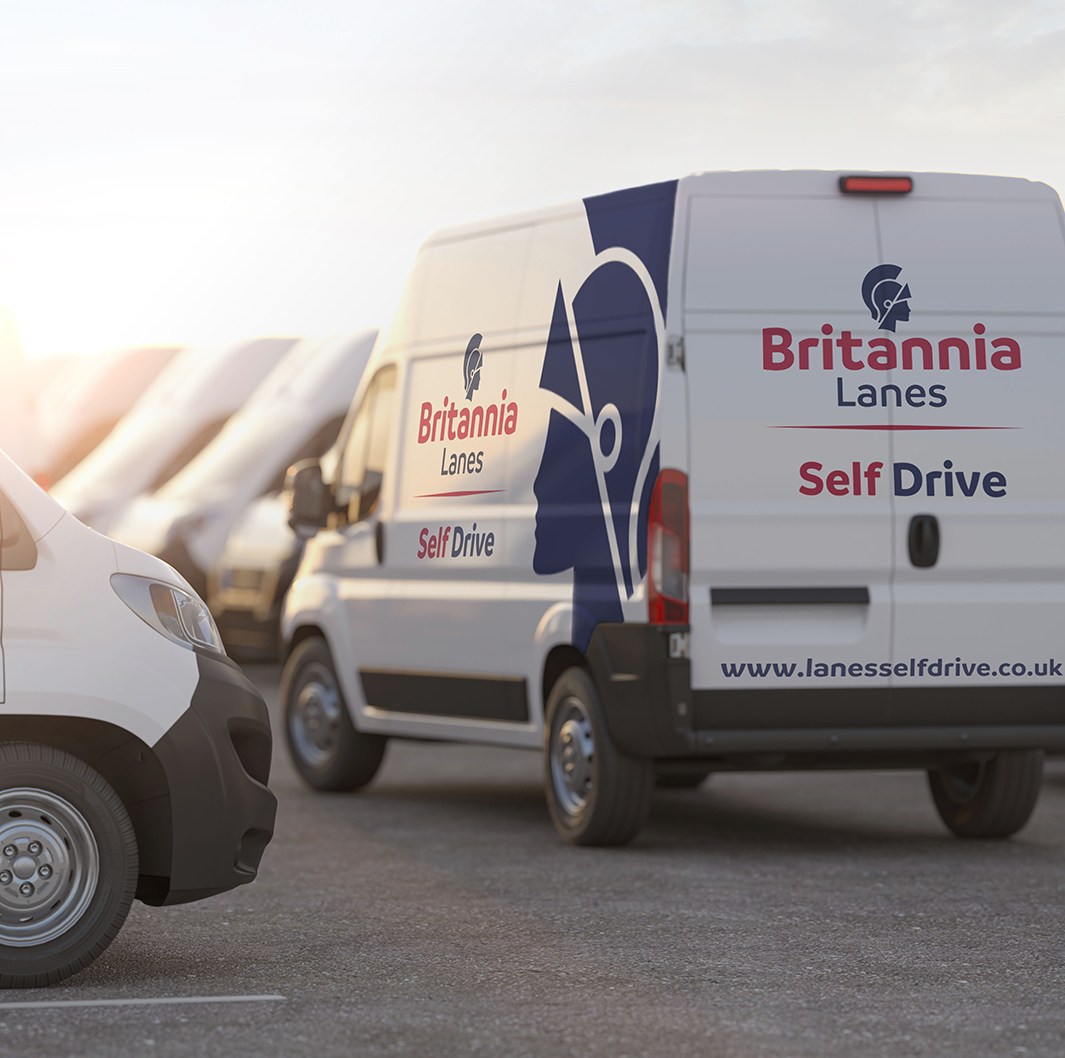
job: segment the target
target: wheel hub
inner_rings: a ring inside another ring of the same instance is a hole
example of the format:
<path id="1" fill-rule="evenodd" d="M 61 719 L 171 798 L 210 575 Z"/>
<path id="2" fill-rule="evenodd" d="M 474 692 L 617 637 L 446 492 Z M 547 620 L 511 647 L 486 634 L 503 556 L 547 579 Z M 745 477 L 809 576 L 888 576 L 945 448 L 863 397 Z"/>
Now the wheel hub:
<path id="1" fill-rule="evenodd" d="M 568 814 L 575 815 L 582 811 L 593 789 L 594 741 L 591 724 L 583 705 L 575 697 L 562 704 L 562 714 L 552 742 L 551 753 L 551 773 L 557 801 Z"/>
<path id="2" fill-rule="evenodd" d="M 67 931 L 84 913 L 96 890 L 99 873 L 99 853 L 93 833 L 79 811 L 66 800 L 48 791 L 32 789 L 11 789 L 0 794 L 0 945 L 27 946 L 41 944 Z"/>
<path id="3" fill-rule="evenodd" d="M 332 757 L 337 747 L 342 706 L 339 691 L 329 673 L 320 665 L 309 666 L 308 679 L 300 689 L 290 721 L 293 740 L 302 759 L 312 767 L 320 767 Z"/>

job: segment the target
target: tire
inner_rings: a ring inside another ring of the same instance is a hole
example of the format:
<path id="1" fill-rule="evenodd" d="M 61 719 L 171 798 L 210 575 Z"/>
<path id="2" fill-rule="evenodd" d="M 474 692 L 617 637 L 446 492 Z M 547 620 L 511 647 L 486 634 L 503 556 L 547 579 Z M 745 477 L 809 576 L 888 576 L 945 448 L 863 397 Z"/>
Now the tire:
<path id="1" fill-rule="evenodd" d="M 89 965 L 108 947 L 123 925 L 133 899 L 138 877 L 138 852 L 135 833 L 124 805 L 110 785 L 91 767 L 68 753 L 38 743 L 0 742 L 0 988 L 40 987 L 57 983 Z"/>
<path id="2" fill-rule="evenodd" d="M 611 742 L 596 687 L 584 668 L 574 667 L 565 670 L 552 688 L 546 710 L 544 756 L 548 810 L 559 835 L 571 845 L 616 846 L 628 844 L 640 831 L 648 817 L 654 774 L 651 759 L 632 757 L 619 751 Z"/>
<path id="3" fill-rule="evenodd" d="M 349 792 L 367 785 L 374 777 L 380 766 L 387 740 L 384 736 L 362 733 L 356 730 L 339 685 L 329 648 L 324 638 L 315 635 L 299 643 L 286 663 L 281 680 L 281 698 L 284 703 L 286 740 L 295 767 L 307 784 L 318 791 Z"/>
<path id="4" fill-rule="evenodd" d="M 1017 832 L 1028 822 L 1040 792 L 1043 768 L 1043 751 L 1002 751 L 987 761 L 960 764 L 928 772 L 929 785 L 936 808 L 945 825 L 956 835 L 967 838 L 1005 838 Z"/>
<path id="5" fill-rule="evenodd" d="M 701 786 L 711 775 L 713 768 L 698 766 L 689 769 L 667 770 L 655 773 L 655 786 L 659 788 L 676 789 L 694 789 Z"/>

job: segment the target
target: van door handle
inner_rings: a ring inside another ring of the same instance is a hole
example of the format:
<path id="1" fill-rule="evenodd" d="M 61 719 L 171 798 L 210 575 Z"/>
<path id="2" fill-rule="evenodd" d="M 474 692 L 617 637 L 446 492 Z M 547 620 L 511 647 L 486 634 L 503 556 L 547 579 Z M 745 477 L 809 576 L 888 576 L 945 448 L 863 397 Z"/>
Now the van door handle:
<path id="1" fill-rule="evenodd" d="M 935 565 L 938 558 L 940 542 L 940 533 L 937 519 L 935 515 L 922 514 L 913 516 L 910 523 L 908 537 L 909 555 L 912 565 L 919 568 L 927 568 Z"/>

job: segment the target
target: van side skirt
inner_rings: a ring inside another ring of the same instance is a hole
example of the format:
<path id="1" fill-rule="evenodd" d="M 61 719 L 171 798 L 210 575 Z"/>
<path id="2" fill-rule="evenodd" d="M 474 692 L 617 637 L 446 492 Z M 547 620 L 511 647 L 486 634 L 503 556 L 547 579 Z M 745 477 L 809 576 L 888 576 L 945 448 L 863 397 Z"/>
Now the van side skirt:
<path id="1" fill-rule="evenodd" d="M 374 668 L 360 668 L 358 672 L 365 702 L 371 707 L 394 712 L 527 723 L 529 718 L 526 679 L 519 676 L 485 676 L 478 674 Z"/>

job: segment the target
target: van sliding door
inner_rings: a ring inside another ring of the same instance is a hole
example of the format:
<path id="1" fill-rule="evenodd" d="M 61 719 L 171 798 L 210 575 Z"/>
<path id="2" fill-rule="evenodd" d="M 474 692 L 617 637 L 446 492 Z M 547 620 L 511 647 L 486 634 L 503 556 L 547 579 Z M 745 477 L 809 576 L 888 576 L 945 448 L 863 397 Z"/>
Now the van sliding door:
<path id="1" fill-rule="evenodd" d="M 882 337 L 863 300 L 863 283 L 880 262 L 872 201 L 842 197 L 826 174 L 803 174 L 812 187 L 797 186 L 793 174 L 779 174 L 784 195 L 769 186 L 755 195 L 745 174 L 713 174 L 681 183 L 688 192 L 684 325 L 690 418 L 691 614 L 695 728 L 705 730 L 883 725 L 888 720 L 891 602 L 890 416 L 896 399 Z"/>
<path id="2" fill-rule="evenodd" d="M 1065 385 L 1065 249 L 1057 197 L 1043 185 L 961 178 L 933 174 L 916 180 L 915 194 L 878 205 L 885 260 L 898 267 L 909 292 L 909 319 L 898 324 L 899 388 L 925 396 L 893 411 L 892 453 L 894 502 L 895 602 L 893 702 L 899 724 L 1058 724 L 1065 665 L 1065 473 L 1065 418 L 1060 407 Z"/>
<path id="3" fill-rule="evenodd" d="M 419 342 L 408 353 L 400 408 L 395 492 L 387 517 L 383 565 L 387 589 L 377 614 L 383 637 L 375 658 L 359 667 L 367 700 L 381 729 L 440 737 L 466 737 L 485 724 L 498 734 L 498 723 L 523 724 L 529 719 L 526 679 L 507 670 L 503 646 L 507 620 L 505 570 L 508 564 L 508 514 L 512 500 L 511 462 L 520 433 L 519 416 L 528 416 L 530 390 L 516 374 L 523 350 L 514 349 L 513 330 L 532 228 L 520 227 L 443 239 L 422 249 L 411 286 L 418 294 L 412 316 Z"/>

